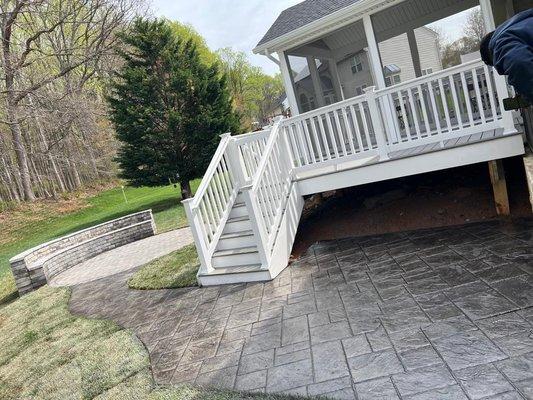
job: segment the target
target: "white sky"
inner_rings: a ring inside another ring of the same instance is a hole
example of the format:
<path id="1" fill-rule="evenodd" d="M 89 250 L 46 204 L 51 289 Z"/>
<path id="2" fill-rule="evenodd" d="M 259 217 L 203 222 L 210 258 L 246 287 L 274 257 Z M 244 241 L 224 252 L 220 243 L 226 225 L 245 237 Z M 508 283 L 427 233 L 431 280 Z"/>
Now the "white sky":
<path id="1" fill-rule="evenodd" d="M 251 62 L 255 65 L 262 67 L 264 71 L 270 74 L 276 74 L 280 68 L 264 56 L 253 55 L 252 50 L 275 20 L 281 11 L 301 1 L 300 0 L 157 0 L 151 0 L 156 16 L 163 16 L 169 19 L 192 24 L 195 28 L 206 40 L 209 47 L 214 50 L 224 47 L 231 47 L 235 50 L 243 51 L 247 53 Z M 430 25 L 440 27 L 450 40 L 455 40 L 460 36 L 466 19 L 467 11 Z"/>

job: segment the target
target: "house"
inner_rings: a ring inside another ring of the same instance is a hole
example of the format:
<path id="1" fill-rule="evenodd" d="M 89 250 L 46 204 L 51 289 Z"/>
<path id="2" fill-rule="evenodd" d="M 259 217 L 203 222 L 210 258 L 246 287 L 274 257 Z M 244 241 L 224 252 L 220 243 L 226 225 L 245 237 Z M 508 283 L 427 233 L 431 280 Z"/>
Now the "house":
<path id="1" fill-rule="evenodd" d="M 327 191 L 488 161 L 498 212 L 505 214 L 509 212 L 502 159 L 525 153 L 520 124 L 515 125 L 514 114 L 503 108 L 503 100 L 510 95 L 506 80 L 479 60 L 473 60 L 444 70 L 436 57 L 431 55 L 433 34 L 424 27 L 436 21 L 474 7 L 480 7 L 487 30 L 495 29 L 495 16 L 502 20 L 510 5 L 520 5 L 521 0 L 306 0 L 282 12 L 253 51 L 264 55 L 280 66 L 292 117 L 277 119 L 273 125 L 259 132 L 236 136 L 224 135 L 194 198 L 183 201 L 201 263 L 197 281 L 202 285 L 212 285 L 272 280 L 287 266 L 304 204 L 304 196 Z"/>

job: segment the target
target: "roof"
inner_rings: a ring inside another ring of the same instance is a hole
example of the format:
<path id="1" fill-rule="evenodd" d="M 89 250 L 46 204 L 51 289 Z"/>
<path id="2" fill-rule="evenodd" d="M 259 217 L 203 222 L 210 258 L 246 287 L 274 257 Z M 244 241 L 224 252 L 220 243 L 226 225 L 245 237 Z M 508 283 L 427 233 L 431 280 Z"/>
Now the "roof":
<path id="1" fill-rule="evenodd" d="M 260 46 L 299 28 L 303 27 L 311 23 L 358 2 L 363 0 L 306 0 L 298 4 L 283 11 L 261 40 L 256 47 Z"/>

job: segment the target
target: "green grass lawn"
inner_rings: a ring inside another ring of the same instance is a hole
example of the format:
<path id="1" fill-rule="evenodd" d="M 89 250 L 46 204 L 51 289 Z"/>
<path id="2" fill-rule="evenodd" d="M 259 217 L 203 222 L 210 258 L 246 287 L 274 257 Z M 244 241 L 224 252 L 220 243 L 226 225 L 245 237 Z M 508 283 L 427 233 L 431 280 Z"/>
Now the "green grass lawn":
<path id="1" fill-rule="evenodd" d="M 16 222 L 2 221 L 4 239 L 0 238 L 0 305 L 16 296 L 16 291 L 8 260 L 15 255 L 25 250 L 55 238 L 132 213 L 148 209 L 153 210 L 158 232 L 162 232 L 187 226 L 186 216 L 181 201 L 180 187 L 169 186 L 152 188 L 144 187 L 139 188 L 125 187 L 125 193 L 127 200 L 126 204 L 121 187 L 107 190 L 82 201 L 82 206 L 71 212 L 57 209 L 53 206 L 42 206 L 38 204 L 26 208 L 18 214 Z M 200 180 L 195 180 L 192 184 L 193 192 L 199 186 Z M 4 229 L 4 223 L 7 228 L 7 233 Z"/>
<path id="2" fill-rule="evenodd" d="M 189 386 L 167 387 L 156 386 L 152 378 L 148 353 L 142 343 L 128 330 L 124 330 L 112 322 L 75 317 L 68 312 L 69 289 L 54 289 L 46 286 L 0 309 L 0 335 L 2 342 L 0 349 L 0 398 L 6 400 L 23 399 L 88 399 L 209 400 L 268 400 L 297 399 L 293 397 L 260 394 L 256 395 L 199 388 Z"/>
<path id="3" fill-rule="evenodd" d="M 128 284 L 130 288 L 141 290 L 150 290 L 170 288 L 178 288 L 196 286 L 197 284 L 196 276 L 199 266 L 198 256 L 194 245 L 190 245 L 146 264 L 129 279 Z"/>

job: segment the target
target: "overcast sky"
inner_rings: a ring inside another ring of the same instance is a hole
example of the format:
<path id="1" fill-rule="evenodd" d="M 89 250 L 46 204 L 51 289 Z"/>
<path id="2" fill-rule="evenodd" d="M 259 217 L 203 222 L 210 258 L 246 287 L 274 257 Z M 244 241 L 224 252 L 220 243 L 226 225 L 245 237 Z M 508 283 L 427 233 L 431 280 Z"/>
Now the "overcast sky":
<path id="1" fill-rule="evenodd" d="M 157 16 L 163 16 L 169 19 L 192 24 L 195 28 L 207 41 L 210 48 L 214 50 L 224 47 L 230 47 L 247 53 L 252 63 L 261 67 L 269 74 L 277 73 L 280 69 L 266 57 L 252 54 L 252 50 L 275 20 L 282 10 L 300 2 L 301 0 L 158 0 L 152 0 L 153 8 Z M 441 27 L 450 39 L 456 39 L 460 34 L 465 21 L 466 13 L 462 13 L 434 25 Z"/>

